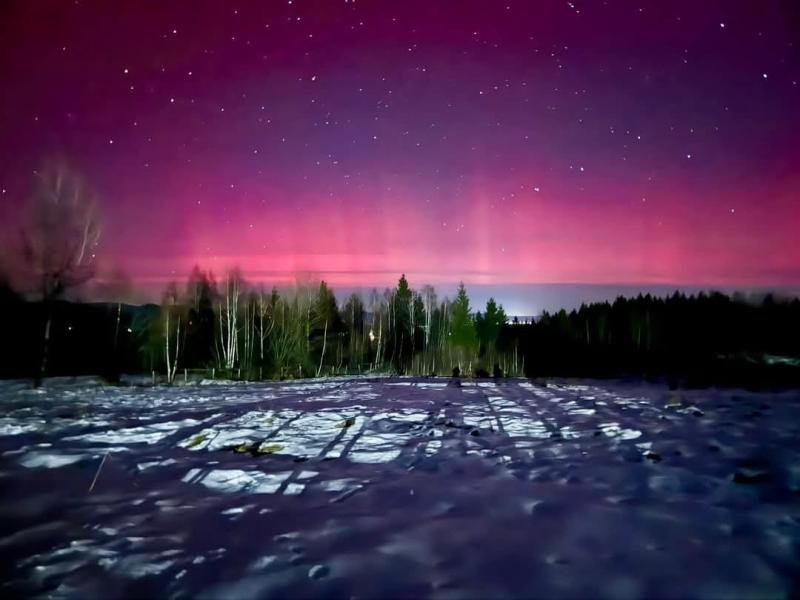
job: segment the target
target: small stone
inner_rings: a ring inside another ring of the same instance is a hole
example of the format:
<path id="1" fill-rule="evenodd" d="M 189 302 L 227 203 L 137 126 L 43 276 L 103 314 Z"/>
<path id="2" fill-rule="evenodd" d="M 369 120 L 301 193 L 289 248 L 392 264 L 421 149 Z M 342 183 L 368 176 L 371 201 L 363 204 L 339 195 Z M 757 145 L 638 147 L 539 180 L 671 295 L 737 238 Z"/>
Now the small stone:
<path id="1" fill-rule="evenodd" d="M 658 453 L 652 451 L 648 451 L 644 453 L 645 458 L 654 462 L 659 462 L 663 459 L 662 458 Z"/>
<path id="2" fill-rule="evenodd" d="M 680 408 L 684 405 L 682 400 L 678 395 L 673 395 L 666 404 L 666 408 Z"/>
<path id="3" fill-rule="evenodd" d="M 329 571 L 329 567 L 322 565 L 315 565 L 309 570 L 308 577 L 311 579 L 320 579 L 328 575 Z"/>
<path id="4" fill-rule="evenodd" d="M 733 474 L 733 481 L 737 483 L 746 484 L 753 484 L 766 482 L 769 478 L 769 472 L 763 469 L 745 467 L 741 467 Z"/>

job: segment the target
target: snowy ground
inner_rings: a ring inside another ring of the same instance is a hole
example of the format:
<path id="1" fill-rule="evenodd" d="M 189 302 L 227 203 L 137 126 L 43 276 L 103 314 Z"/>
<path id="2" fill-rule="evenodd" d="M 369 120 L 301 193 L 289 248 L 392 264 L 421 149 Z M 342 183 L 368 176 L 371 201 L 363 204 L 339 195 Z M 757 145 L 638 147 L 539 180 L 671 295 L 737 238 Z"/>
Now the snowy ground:
<path id="1" fill-rule="evenodd" d="M 292 383 L 195 385 L 172 388 L 105 387 L 87 382 L 52 382 L 37 391 L 23 383 L 0 382 L 0 591 L 8 595 L 93 598 L 138 597 L 466 597 L 489 598 L 524 597 L 783 597 L 800 593 L 800 393 L 761 394 L 725 391 L 671 392 L 660 386 L 614 382 L 555 383 L 543 388 L 520 379 L 450 385 L 443 379 L 338 379 Z"/>

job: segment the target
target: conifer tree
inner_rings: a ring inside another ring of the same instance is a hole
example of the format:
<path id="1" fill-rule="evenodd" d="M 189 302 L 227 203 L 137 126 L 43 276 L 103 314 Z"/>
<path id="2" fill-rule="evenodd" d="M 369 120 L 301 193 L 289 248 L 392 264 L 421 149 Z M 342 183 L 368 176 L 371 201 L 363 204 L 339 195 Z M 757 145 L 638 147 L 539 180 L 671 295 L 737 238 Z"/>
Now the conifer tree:
<path id="1" fill-rule="evenodd" d="M 471 359 L 478 346 L 478 340 L 467 294 L 463 282 L 459 286 L 458 292 L 452 306 L 452 313 L 450 325 L 450 341 L 457 351 L 459 366 L 463 371 L 463 363 L 465 359 Z"/>

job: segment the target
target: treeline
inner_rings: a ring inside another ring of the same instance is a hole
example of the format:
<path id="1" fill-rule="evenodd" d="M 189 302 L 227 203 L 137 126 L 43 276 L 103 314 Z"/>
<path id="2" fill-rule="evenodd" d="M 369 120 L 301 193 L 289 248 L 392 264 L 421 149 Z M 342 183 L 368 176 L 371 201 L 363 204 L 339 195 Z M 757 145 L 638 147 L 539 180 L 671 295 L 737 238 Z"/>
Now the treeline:
<path id="1" fill-rule="evenodd" d="M 743 385 L 798 384 L 800 359 L 800 300 L 777 299 L 772 295 L 756 298 L 712 292 L 689 296 L 676 292 L 665 299 L 649 295 L 581 306 L 578 310 L 542 314 L 533 325 L 521 325 L 515 329 L 514 337 L 526 359 L 526 374 L 530 376 L 623 376 L 668 377 L 674 384 L 697 385 Z"/>
<path id="2" fill-rule="evenodd" d="M 183 293 L 173 284 L 167 287 L 158 316 L 149 325 L 143 351 L 148 368 L 163 371 L 172 382 L 182 369 L 214 368 L 215 372 L 250 379 L 301 377 L 373 372 L 388 372 L 419 375 L 450 374 L 454 367 L 465 373 L 509 370 L 520 374 L 522 364 L 512 348 L 498 344 L 507 316 L 492 298 L 483 311 L 473 312 L 463 284 L 453 300 L 439 299 L 433 287 L 427 285 L 418 291 L 412 289 L 403 274 L 395 288 L 372 292 L 366 302 L 355 293 L 340 304 L 326 282 L 283 291 L 248 284 L 239 271 L 232 271 L 218 283 L 211 274 L 195 268 Z"/>
<path id="3" fill-rule="evenodd" d="M 131 306 L 120 303 L 83 304 L 58 300 L 27 302 L 8 286 L 0 287 L 0 313 L 6 333 L 16 341 L 13 354 L 0 363 L 0 375 L 7 377 L 99 373 L 114 381 L 121 373 L 156 372 L 161 380 L 171 382 L 184 376 L 185 370 L 221 377 L 248 379 L 292 378 L 362 373 L 387 373 L 425 375 L 449 375 L 456 369 L 465 374 L 523 374 L 521 354 L 501 335 L 507 319 L 502 306 L 490 299 L 483 311 L 473 311 L 465 287 L 461 285 L 454 299 L 440 299 L 432 286 L 413 291 L 403 275 L 395 288 L 372 292 L 366 300 L 355 293 L 340 304 L 325 281 L 284 290 L 248 284 L 239 271 L 232 271 L 221 281 L 195 267 L 185 286 L 168 285 L 159 305 Z M 40 367 L 45 353 L 50 357 L 45 374 Z"/>
<path id="4" fill-rule="evenodd" d="M 302 377 L 354 373 L 449 374 L 455 370 L 466 375 L 668 376 L 671 380 L 693 383 L 800 383 L 800 300 L 778 301 L 770 295 L 757 302 L 716 293 L 662 298 L 644 296 L 582 306 L 578 311 L 544 314 L 532 324 L 509 323 L 501 306 L 491 299 L 482 311 L 474 312 L 463 284 L 454 299 L 440 299 L 431 285 L 413 291 L 403 275 L 395 288 L 372 292 L 366 300 L 353 294 L 340 306 L 326 282 L 281 291 L 248 284 L 237 270 L 220 281 L 195 267 L 185 286 L 169 285 L 159 305 L 129 306 L 121 302 L 93 304 L 66 302 L 96 275 L 95 254 L 101 234 L 97 203 L 82 177 L 63 164 L 54 161 L 36 172 L 36 185 L 24 206 L 17 243 L 0 256 L 10 284 L 0 281 L 1 377 L 15 377 L 98 373 L 114 381 L 122 373 L 157 372 L 170 383 L 190 369 L 249 379 Z M 127 286 L 125 276 L 105 276 L 107 286 L 118 297 Z M 26 298 L 13 290 L 25 290 Z"/>
<path id="5" fill-rule="evenodd" d="M 28 302 L 7 286 L 0 285 L 0 326 L 4 334 L 6 355 L 0 363 L 0 377 L 37 377 L 44 345 L 42 333 L 49 325 L 50 358 L 46 375 L 102 374 L 112 381 L 122 373 L 157 373 L 160 382 L 183 378 L 185 369 L 194 375 L 254 379 L 290 378 L 368 373 L 450 375 L 456 367 L 463 376 L 551 376 L 668 378 L 675 385 L 799 385 L 800 377 L 800 301 L 700 293 L 692 297 L 677 292 L 666 299 L 649 295 L 581 306 L 579 310 L 542 314 L 531 324 L 516 324 L 493 299 L 474 312 L 463 284 L 454 299 L 440 299 L 430 285 L 414 291 L 403 275 L 395 288 L 371 292 L 366 299 L 354 294 L 340 303 L 325 282 L 281 290 L 248 284 L 236 270 L 217 282 L 211 274 L 195 269 L 184 286 L 169 285 L 159 305 L 130 306 L 120 303 Z"/>

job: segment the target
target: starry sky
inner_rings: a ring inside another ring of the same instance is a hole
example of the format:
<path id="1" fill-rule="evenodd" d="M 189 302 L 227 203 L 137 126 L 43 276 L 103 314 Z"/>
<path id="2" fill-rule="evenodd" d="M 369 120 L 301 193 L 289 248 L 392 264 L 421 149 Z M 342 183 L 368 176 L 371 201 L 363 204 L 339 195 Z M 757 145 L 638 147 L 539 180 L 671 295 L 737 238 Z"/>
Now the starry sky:
<path id="1" fill-rule="evenodd" d="M 516 313 L 532 312 L 538 303 L 521 299 L 520 286 L 564 285 L 579 299 L 581 285 L 634 290 L 655 286 L 769 288 L 800 287 L 800 7 L 793 1 L 472 1 L 124 1 L 10 0 L 0 6 L 0 187 L 0 219 L 10 224 L 32 188 L 35 170 L 53 156 L 67 161 L 89 181 L 98 196 L 105 226 L 96 259 L 103 268 L 122 268 L 141 286 L 161 287 L 171 279 L 183 280 L 194 263 L 219 273 L 237 264 L 251 280 L 279 284 L 319 276 L 342 289 L 391 285 L 403 271 L 416 287 L 426 282 L 449 289 L 458 282 L 515 298 Z"/>

